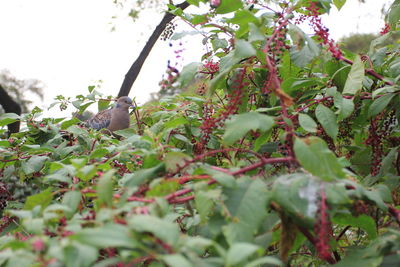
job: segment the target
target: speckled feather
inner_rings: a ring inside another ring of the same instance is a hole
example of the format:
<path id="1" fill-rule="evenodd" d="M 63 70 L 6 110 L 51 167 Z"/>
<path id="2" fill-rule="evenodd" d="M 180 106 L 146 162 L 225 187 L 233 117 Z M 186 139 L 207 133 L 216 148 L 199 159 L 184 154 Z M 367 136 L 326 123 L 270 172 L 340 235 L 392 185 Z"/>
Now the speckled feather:
<path id="1" fill-rule="evenodd" d="M 129 111 L 129 107 L 132 107 L 132 101 L 129 97 L 125 96 L 124 97 L 120 97 L 117 101 L 116 107 L 110 109 L 104 110 L 98 113 L 94 116 L 86 121 L 86 126 L 98 130 L 105 128 L 109 129 L 110 131 L 114 131 L 124 129 L 129 127 L 130 121 Z"/>

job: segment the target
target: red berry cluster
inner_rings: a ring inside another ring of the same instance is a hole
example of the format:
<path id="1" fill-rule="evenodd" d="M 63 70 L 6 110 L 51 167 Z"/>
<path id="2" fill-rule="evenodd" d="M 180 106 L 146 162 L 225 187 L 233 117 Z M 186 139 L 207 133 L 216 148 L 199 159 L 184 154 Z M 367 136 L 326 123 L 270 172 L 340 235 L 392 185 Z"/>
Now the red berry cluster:
<path id="1" fill-rule="evenodd" d="M 240 105 L 243 94 L 243 88 L 249 84 L 244 80 L 246 70 L 242 69 L 233 82 L 233 87 L 234 89 L 231 94 L 227 95 L 228 102 L 224 109 L 221 113 L 217 114 L 219 116 L 214 116 L 214 108 L 209 104 L 204 104 L 203 109 L 203 122 L 200 128 L 202 132 L 201 143 L 196 150 L 201 151 L 207 144 L 210 138 L 210 134 L 211 134 L 213 130 L 219 127 L 223 127 L 224 123 L 229 116 L 236 113 Z"/>
<path id="2" fill-rule="evenodd" d="M 278 25 L 275 29 L 275 32 L 272 37 L 273 38 L 270 46 L 270 50 L 276 55 L 280 55 L 286 50 L 290 48 L 289 46 L 285 44 L 286 36 L 288 29 L 287 30 L 288 21 L 283 17 L 285 16 L 281 15 L 278 21 Z"/>
<path id="3" fill-rule="evenodd" d="M 382 29 L 381 28 L 380 35 L 383 35 L 387 33 L 391 30 L 390 25 L 386 24 L 385 25 Z"/>
<path id="4" fill-rule="evenodd" d="M 319 211 L 318 218 L 314 226 L 315 233 L 317 237 L 316 240 L 316 247 L 318 254 L 320 258 L 328 261 L 331 259 L 331 255 L 329 242 L 333 235 L 332 232 L 332 227 L 328 212 L 328 208 L 326 200 L 326 195 L 323 187 L 321 190 L 321 197 Z"/>
<path id="5" fill-rule="evenodd" d="M 203 67 L 208 74 L 214 74 L 219 71 L 219 62 L 213 62 L 211 59 L 210 61 L 206 61 L 206 62 L 203 66 Z"/>
<path id="6" fill-rule="evenodd" d="M 309 24 L 313 29 L 318 38 L 323 44 L 328 46 L 328 49 L 332 54 L 334 58 L 339 59 L 341 58 L 342 54 L 338 45 L 333 40 L 329 38 L 329 29 L 323 25 L 320 17 L 321 13 L 320 7 L 318 6 L 318 2 L 310 2 L 309 6 L 306 8 L 309 14 L 305 15 L 300 15 L 300 17 L 296 19 L 295 23 L 298 24 L 303 22 L 307 19 L 309 20 Z"/>

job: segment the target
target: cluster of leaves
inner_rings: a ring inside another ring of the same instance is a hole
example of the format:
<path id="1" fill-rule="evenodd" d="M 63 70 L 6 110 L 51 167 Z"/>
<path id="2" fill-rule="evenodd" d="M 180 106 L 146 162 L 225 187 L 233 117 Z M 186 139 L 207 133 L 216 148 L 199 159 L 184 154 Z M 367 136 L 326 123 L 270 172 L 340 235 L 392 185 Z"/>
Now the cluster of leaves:
<path id="1" fill-rule="evenodd" d="M 19 119 L 27 123 L 26 129 L 0 141 L 0 183 L 2 216 L 0 227 L 0 266 L 263 266 L 289 264 L 297 266 L 333 264 L 337 266 L 393 266 L 399 264 L 400 238 L 400 153 L 399 44 L 382 45 L 399 27 L 399 0 L 395 1 L 387 15 L 387 21 L 390 31 L 371 42 L 368 54 L 361 56 L 338 50 L 318 18 L 319 14 L 327 13 L 333 4 L 340 8 L 346 1 L 261 1 L 212 1 L 211 11 L 202 15 L 186 13 L 170 5 L 169 9 L 192 25 L 211 47 L 210 52 L 204 55 L 205 63 L 191 63 L 182 70 L 175 86 L 189 89 L 184 93 L 164 98 L 141 107 L 134 113 L 132 128 L 116 132 L 117 138 L 80 126 L 77 119 L 38 119 L 39 109 L 22 118 L 9 113 L 0 117 L 0 127 Z M 60 97 L 60 108 L 71 103 L 82 112 L 99 98 L 94 88 L 89 88 L 89 95 L 77 97 L 75 101 Z M 317 31 L 313 37 L 306 35 L 297 24 L 309 19 Z M 103 99 L 98 101 L 100 110 L 108 106 L 109 102 Z M 190 91 L 193 86 L 200 88 L 201 95 Z M 203 1 L 190 0 L 189 4 L 196 5 Z M 23 186 L 13 186 L 17 180 Z"/>

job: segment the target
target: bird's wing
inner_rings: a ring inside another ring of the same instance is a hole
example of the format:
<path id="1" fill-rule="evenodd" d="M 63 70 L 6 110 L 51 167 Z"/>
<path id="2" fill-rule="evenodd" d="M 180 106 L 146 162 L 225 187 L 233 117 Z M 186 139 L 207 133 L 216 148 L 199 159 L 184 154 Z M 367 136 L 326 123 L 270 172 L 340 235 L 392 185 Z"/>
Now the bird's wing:
<path id="1" fill-rule="evenodd" d="M 99 130 L 103 128 L 107 128 L 109 125 L 111 121 L 111 117 L 112 109 L 109 109 L 101 111 L 91 118 L 86 121 L 86 125 L 91 128 L 93 128 L 97 130 Z"/>

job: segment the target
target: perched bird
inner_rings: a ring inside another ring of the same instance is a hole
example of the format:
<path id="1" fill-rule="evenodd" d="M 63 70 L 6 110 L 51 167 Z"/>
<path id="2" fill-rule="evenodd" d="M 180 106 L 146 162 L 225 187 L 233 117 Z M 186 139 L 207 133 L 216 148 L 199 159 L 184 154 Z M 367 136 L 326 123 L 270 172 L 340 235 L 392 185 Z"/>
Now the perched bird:
<path id="1" fill-rule="evenodd" d="M 129 127 L 130 123 L 130 119 L 129 108 L 134 106 L 131 99 L 126 96 L 118 98 L 116 106 L 113 108 L 101 111 L 91 118 L 86 121 L 86 126 L 98 130 L 106 128 L 111 132 L 124 129 Z"/>

